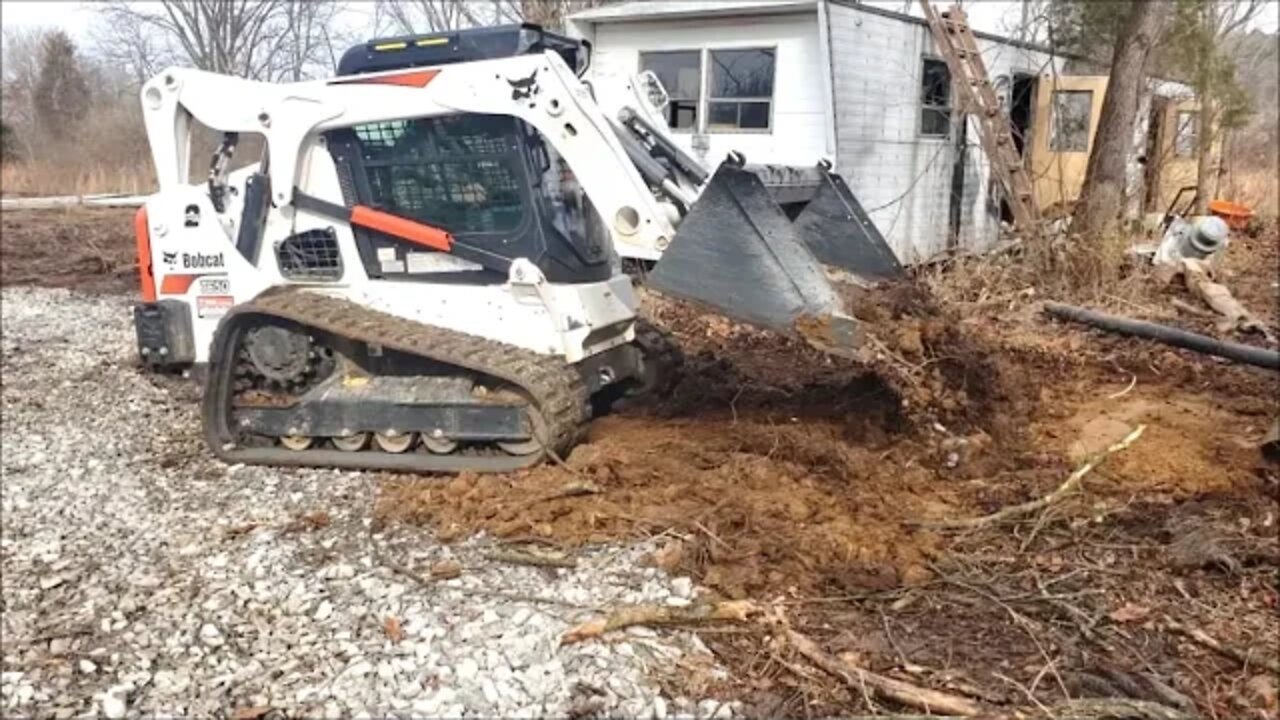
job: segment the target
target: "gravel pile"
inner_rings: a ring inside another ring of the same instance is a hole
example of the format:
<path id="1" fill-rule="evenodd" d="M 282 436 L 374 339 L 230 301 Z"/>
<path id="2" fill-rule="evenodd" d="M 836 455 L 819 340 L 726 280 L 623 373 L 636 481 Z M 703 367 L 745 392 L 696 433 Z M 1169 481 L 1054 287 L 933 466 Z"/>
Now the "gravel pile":
<path id="1" fill-rule="evenodd" d="M 209 457 L 199 437 L 195 386 L 149 375 L 135 369 L 130 304 L 125 298 L 88 297 L 66 291 L 16 287 L 3 289 L 2 533 L 3 645 L 0 713 L 48 716 L 209 715 L 240 708 L 241 716 L 402 717 L 601 715 L 728 718 L 737 705 L 662 696 L 648 673 L 698 665 L 719 673 L 695 635 L 638 629 L 599 641 L 559 647 L 559 635 L 600 607 L 629 602 L 688 603 L 693 588 L 686 578 L 669 578 L 640 561 L 647 547 L 604 547 L 581 555 L 577 569 L 529 568 L 486 561 L 483 537 L 444 546 L 419 527 L 370 528 L 373 477 L 359 473 L 224 466 Z M 454 563 L 464 568 L 460 576 L 424 584 L 404 574 L 407 568 L 421 576 Z"/>

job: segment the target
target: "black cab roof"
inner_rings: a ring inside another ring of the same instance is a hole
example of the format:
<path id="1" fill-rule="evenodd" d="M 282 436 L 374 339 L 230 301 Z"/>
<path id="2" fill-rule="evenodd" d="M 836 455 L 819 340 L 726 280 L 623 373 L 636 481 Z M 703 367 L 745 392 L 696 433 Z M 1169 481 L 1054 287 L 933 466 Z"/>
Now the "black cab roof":
<path id="1" fill-rule="evenodd" d="M 380 38 L 349 48 L 343 55 L 338 65 L 337 74 L 343 76 L 422 66 L 435 66 L 555 51 L 580 75 L 586 69 L 589 53 L 589 43 L 543 30 L 540 26 L 525 23 L 447 31 L 437 33 Z"/>

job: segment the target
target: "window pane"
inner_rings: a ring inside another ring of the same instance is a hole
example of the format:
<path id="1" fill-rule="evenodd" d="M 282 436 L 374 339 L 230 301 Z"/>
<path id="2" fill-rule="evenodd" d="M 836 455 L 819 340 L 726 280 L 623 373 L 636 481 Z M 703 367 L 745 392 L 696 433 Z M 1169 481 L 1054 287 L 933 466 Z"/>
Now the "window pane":
<path id="1" fill-rule="evenodd" d="M 661 82 L 671 99 L 697 100 L 700 94 L 701 78 L 700 51 L 680 51 L 678 52 L 641 53 L 641 69 L 653 72 Z"/>
<path id="2" fill-rule="evenodd" d="M 1055 152 L 1084 152 L 1088 150 L 1090 124 L 1092 109 L 1092 91 L 1055 91 L 1053 95 L 1050 142 L 1051 150 Z"/>
<path id="3" fill-rule="evenodd" d="M 949 135 L 950 125 L 950 113 L 948 109 L 923 108 L 921 119 L 921 135 L 928 136 L 945 137 Z"/>
<path id="4" fill-rule="evenodd" d="M 696 127 L 697 121 L 697 100 L 690 101 L 673 101 L 668 105 L 667 118 L 669 126 L 678 129 L 691 129 Z"/>
<path id="5" fill-rule="evenodd" d="M 1175 157 L 1190 157 L 1195 154 L 1195 150 L 1197 143 L 1197 130 L 1198 126 L 1196 113 L 1189 111 L 1179 111 L 1177 115 L 1177 120 L 1175 138 Z"/>
<path id="6" fill-rule="evenodd" d="M 710 97 L 717 98 L 772 98 L 774 74 L 774 51 L 763 49 L 749 49 L 747 50 L 718 50 L 710 52 L 711 64 Z"/>
<path id="7" fill-rule="evenodd" d="M 524 215 L 520 186 L 525 183 L 515 139 L 518 130 L 512 117 L 467 115 L 364 124 L 352 128 L 361 150 L 374 207 L 460 233 L 508 232 L 519 225 Z"/>
<path id="8" fill-rule="evenodd" d="M 769 113 L 770 103 L 764 102 L 745 102 L 740 104 L 740 127 L 746 129 L 769 129 Z"/>
<path id="9" fill-rule="evenodd" d="M 738 110 L 739 104 L 735 102 L 713 102 L 709 104 L 709 126 L 713 128 L 738 128 Z"/>
<path id="10" fill-rule="evenodd" d="M 950 105 L 950 73 L 945 61 L 928 58 L 924 58 L 923 62 L 922 81 L 922 106 L 946 107 Z"/>

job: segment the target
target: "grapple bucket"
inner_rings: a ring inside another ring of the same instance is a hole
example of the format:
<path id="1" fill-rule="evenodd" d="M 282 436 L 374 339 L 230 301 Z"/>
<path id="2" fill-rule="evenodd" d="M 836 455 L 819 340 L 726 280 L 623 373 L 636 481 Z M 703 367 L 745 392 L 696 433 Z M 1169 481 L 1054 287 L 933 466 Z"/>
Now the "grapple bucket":
<path id="1" fill-rule="evenodd" d="M 839 175 L 820 167 L 821 180 L 817 192 L 793 222 L 797 235 L 804 241 L 817 259 L 824 264 L 850 275 L 856 281 L 866 284 L 903 277 L 904 270 L 882 235 Z"/>
<path id="2" fill-rule="evenodd" d="M 754 325 L 798 336 L 825 350 L 841 354 L 852 353 L 858 343 L 856 321 L 844 314 L 841 300 L 829 282 L 820 263 L 798 237 L 791 223 L 755 174 L 727 163 L 721 165 L 683 220 L 675 237 L 647 278 L 649 286 L 659 292 L 706 305 L 726 316 Z"/>

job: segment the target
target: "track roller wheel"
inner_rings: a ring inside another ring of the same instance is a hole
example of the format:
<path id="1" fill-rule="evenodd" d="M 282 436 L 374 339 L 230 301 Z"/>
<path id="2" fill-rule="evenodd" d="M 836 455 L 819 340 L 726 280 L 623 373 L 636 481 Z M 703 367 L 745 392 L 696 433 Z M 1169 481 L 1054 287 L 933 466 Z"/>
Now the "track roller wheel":
<path id="1" fill-rule="evenodd" d="M 425 432 L 420 433 L 421 442 L 426 449 L 433 454 L 446 455 L 452 453 L 457 449 L 458 445 L 457 441 L 445 437 L 441 434 L 436 434 Z M 440 433 L 437 429 L 436 433 Z"/>
<path id="2" fill-rule="evenodd" d="M 287 449 L 295 451 L 303 451 L 309 449 L 312 444 L 312 438 L 308 436 L 292 435 L 290 436 L 284 436 L 280 438 L 281 444 Z"/>
<path id="3" fill-rule="evenodd" d="M 367 445 L 369 441 L 369 433 L 362 432 L 343 437 L 335 437 L 331 438 L 334 447 L 345 452 L 357 452 L 364 449 Z"/>
<path id="4" fill-rule="evenodd" d="M 407 451 L 413 446 L 415 438 L 415 433 L 378 432 L 374 436 L 374 442 L 380 450 L 390 453 L 402 453 Z"/>
<path id="5" fill-rule="evenodd" d="M 541 439 L 546 437 L 546 423 L 540 412 L 532 408 L 526 408 L 529 416 L 533 423 L 533 437 L 527 440 L 519 441 L 498 441 L 497 446 L 510 455 L 519 456 L 533 455 L 540 452 L 545 448 Z"/>

